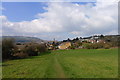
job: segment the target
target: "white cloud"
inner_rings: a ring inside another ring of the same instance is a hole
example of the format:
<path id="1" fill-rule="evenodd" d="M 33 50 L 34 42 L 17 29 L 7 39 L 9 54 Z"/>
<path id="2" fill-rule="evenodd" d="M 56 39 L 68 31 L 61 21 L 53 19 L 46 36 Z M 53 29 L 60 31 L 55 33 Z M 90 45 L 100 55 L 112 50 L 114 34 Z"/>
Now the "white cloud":
<path id="1" fill-rule="evenodd" d="M 48 7 L 44 7 L 44 8 L 47 12 L 37 14 L 37 19 L 35 19 L 31 21 L 16 22 L 12 22 L 8 21 L 6 17 L 5 16 L 1 16 L 0 18 L 2 18 L 3 22 L 2 27 L 3 25 L 3 34 L 16 33 L 32 34 L 33 33 L 37 34 L 38 33 L 55 33 L 55 34 L 59 32 L 59 36 L 61 32 L 62 33 L 66 32 L 71 34 L 72 35 L 77 35 L 82 36 L 86 35 L 99 34 L 111 34 L 116 31 L 117 31 L 118 28 L 117 23 L 118 25 L 117 18 L 118 17 L 117 10 L 117 3 L 113 3 L 109 2 L 110 3 L 102 2 L 98 1 L 95 6 L 91 3 L 84 5 L 69 3 L 48 3 Z M 66 37 L 68 37 L 67 35 Z"/>
<path id="2" fill-rule="evenodd" d="M 115 30 L 111 31 L 105 34 L 108 35 L 112 35 L 110 34 L 115 35 L 117 34 L 118 36 L 118 30 Z"/>
<path id="3" fill-rule="evenodd" d="M 79 31 L 72 31 L 71 34 L 78 35 L 83 35 L 83 33 Z"/>

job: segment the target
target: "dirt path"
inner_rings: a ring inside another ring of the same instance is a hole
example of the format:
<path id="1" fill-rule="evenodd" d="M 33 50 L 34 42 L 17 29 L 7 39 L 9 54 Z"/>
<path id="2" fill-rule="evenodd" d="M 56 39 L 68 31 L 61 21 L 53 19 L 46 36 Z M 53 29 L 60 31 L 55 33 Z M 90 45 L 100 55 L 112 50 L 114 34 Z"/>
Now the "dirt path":
<path id="1" fill-rule="evenodd" d="M 54 65 L 56 73 L 58 78 L 66 78 L 64 71 L 61 66 L 59 62 L 58 63 L 58 59 L 54 56 L 54 59 L 55 63 L 54 64 L 56 65 Z"/>

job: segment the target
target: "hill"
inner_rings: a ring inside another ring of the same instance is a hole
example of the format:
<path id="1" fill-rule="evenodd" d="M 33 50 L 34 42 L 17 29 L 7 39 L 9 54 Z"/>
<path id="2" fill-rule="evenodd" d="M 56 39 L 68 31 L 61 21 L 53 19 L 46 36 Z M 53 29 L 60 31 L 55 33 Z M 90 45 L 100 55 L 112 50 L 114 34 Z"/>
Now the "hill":
<path id="1" fill-rule="evenodd" d="M 3 72 L 2 75 L 3 79 L 6 78 L 43 78 L 80 78 L 117 78 L 118 72 L 118 49 L 77 49 L 75 50 L 59 50 L 53 51 L 46 53 L 44 53 L 39 56 L 33 56 L 26 59 L 16 60 L 14 60 L 3 62 L 2 67 Z"/>
<path id="2" fill-rule="evenodd" d="M 30 37 L 20 36 L 2 36 L 2 39 L 8 38 L 12 38 L 15 39 L 16 42 L 22 42 L 20 43 L 29 42 L 39 42 L 37 43 L 42 42 L 44 42 L 44 40 L 34 37 Z"/>

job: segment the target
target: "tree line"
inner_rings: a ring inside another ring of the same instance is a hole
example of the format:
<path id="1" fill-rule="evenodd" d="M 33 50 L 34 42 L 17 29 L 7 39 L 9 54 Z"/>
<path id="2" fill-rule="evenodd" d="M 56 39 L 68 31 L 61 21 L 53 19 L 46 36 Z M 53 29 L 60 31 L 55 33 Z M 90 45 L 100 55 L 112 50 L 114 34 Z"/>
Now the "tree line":
<path id="1" fill-rule="evenodd" d="M 48 51 L 46 45 L 45 44 L 31 43 L 28 45 L 24 45 L 24 48 L 20 49 L 19 48 L 16 44 L 14 39 L 10 38 L 5 38 L 7 39 L 3 39 L 2 42 L 2 60 L 4 61 L 5 60 L 22 58 L 26 58 L 30 56 L 38 56 L 40 54 Z"/>

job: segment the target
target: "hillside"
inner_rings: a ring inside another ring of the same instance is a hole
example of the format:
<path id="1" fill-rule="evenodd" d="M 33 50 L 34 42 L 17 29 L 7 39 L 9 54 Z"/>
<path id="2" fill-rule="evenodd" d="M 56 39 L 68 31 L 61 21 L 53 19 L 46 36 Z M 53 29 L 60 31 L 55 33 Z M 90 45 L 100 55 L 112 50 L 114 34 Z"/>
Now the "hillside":
<path id="1" fill-rule="evenodd" d="M 20 36 L 2 36 L 2 39 L 8 38 L 12 38 L 15 39 L 16 42 L 22 42 L 20 43 L 29 42 L 44 42 L 44 40 L 34 37 L 30 37 Z"/>
<path id="2" fill-rule="evenodd" d="M 120 39 L 120 35 L 106 35 L 106 37 L 105 35 L 103 39 L 107 41 L 113 41 L 111 42 L 115 41 L 119 41 Z"/>
<path id="3" fill-rule="evenodd" d="M 3 67 L 2 65 L 3 74 L 2 72 L 3 78 L 29 78 L 27 79 L 32 78 L 52 78 L 54 80 L 53 78 L 57 79 L 58 78 L 75 78 L 73 79 L 80 78 L 117 78 L 118 72 L 118 49 L 81 49 L 77 49 L 75 50 L 60 50 L 52 51 L 48 53 L 41 54 L 40 56 L 33 56 L 26 59 L 14 60 L 3 62 Z"/>

